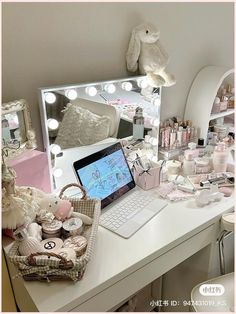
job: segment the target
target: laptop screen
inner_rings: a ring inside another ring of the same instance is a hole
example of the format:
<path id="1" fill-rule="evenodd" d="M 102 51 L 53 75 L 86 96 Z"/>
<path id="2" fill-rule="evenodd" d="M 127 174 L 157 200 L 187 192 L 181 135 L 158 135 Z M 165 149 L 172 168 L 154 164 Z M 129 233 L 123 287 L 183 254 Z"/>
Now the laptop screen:
<path id="1" fill-rule="evenodd" d="M 134 180 L 128 165 L 125 157 L 120 143 L 117 143 L 82 159 L 75 162 L 74 167 L 76 174 L 81 184 L 85 187 L 90 198 L 96 198 L 101 200 L 103 208 L 109 204 L 114 200 L 118 198 L 131 189 L 135 186 Z"/>

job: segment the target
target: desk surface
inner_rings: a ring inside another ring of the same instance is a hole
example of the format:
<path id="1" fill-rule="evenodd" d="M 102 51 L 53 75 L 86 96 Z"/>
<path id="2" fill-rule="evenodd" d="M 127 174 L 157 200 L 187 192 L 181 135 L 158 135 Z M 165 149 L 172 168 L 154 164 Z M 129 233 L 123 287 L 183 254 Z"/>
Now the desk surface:
<path id="1" fill-rule="evenodd" d="M 92 259 L 89 263 L 84 276 L 82 280 L 76 283 L 68 282 L 51 282 L 50 284 L 37 282 L 31 282 L 21 281 L 39 312 L 70 311 L 99 293 L 112 286 L 116 283 L 162 255 L 219 220 L 222 214 L 232 210 L 234 206 L 234 197 L 224 198 L 220 203 L 212 203 L 202 208 L 197 208 L 194 199 L 175 203 L 170 203 L 165 208 L 138 231 L 129 239 L 124 239 L 117 235 L 99 226 L 94 255 Z M 103 147 L 96 145 L 75 150 L 67 150 L 62 158 L 57 160 L 57 166 L 63 167 L 63 171 L 67 174 L 65 178 L 61 178 L 60 183 L 63 186 L 76 180 L 75 175 L 71 166 L 73 161 L 83 157 L 87 154 L 100 149 L 107 145 L 111 144 L 110 140 L 102 144 Z M 3 244 L 6 252 L 9 250 L 10 243 L 9 239 L 4 238 Z"/>
<path id="2" fill-rule="evenodd" d="M 85 274 L 82 280 L 76 283 L 66 282 L 51 282 L 50 284 L 37 282 L 22 282 L 33 302 L 40 312 L 70 311 L 84 302 L 132 273 L 170 250 L 220 219 L 221 215 L 226 212 L 231 211 L 234 205 L 234 200 L 232 196 L 231 198 L 225 198 L 219 203 L 211 204 L 202 208 L 196 208 L 195 202 L 191 200 L 175 203 L 171 203 L 145 225 L 129 239 L 124 239 L 101 227 L 99 227 L 95 250 L 92 260 L 88 264 Z M 3 244 L 6 252 L 9 248 L 9 240 L 5 238 Z"/>

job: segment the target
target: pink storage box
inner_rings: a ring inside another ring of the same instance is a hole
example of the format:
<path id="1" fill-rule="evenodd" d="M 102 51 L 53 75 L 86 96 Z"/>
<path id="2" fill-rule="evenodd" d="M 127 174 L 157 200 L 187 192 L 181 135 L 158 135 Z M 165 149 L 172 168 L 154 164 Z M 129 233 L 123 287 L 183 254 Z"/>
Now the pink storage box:
<path id="1" fill-rule="evenodd" d="M 135 164 L 134 173 L 134 179 L 136 184 L 140 187 L 145 190 L 148 190 L 159 186 L 160 184 L 160 165 L 156 164 L 157 163 L 152 162 L 152 166 L 154 166 L 148 170 L 144 171 L 140 166 L 136 165 Z"/>
<path id="2" fill-rule="evenodd" d="M 7 161 L 7 164 L 13 168 L 16 172 L 17 177 L 16 180 L 16 185 L 21 186 L 28 186 L 35 187 L 47 193 L 51 193 L 51 188 L 49 170 L 47 154 L 36 150 L 31 150 L 24 153 L 17 157 L 12 160 Z"/>

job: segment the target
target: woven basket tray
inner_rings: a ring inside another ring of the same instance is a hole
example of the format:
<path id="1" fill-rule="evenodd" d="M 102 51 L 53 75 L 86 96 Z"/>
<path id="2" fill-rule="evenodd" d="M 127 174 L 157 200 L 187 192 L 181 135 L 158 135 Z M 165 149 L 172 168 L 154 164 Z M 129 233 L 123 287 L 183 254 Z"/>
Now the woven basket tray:
<path id="1" fill-rule="evenodd" d="M 83 276 L 86 266 L 90 259 L 94 249 L 95 241 L 98 228 L 99 220 L 101 209 L 101 201 L 94 199 L 88 199 L 86 192 L 82 186 L 75 183 L 65 186 L 61 191 L 59 197 L 65 199 L 69 200 L 74 208 L 74 211 L 87 215 L 93 219 L 91 230 L 86 249 L 83 255 L 77 258 L 74 263 L 70 259 L 69 261 L 61 256 L 51 252 L 40 252 L 32 254 L 28 256 L 20 256 L 18 249 L 19 245 L 19 241 L 15 241 L 9 252 L 9 260 L 14 263 L 18 269 L 18 275 L 23 277 L 26 280 L 53 281 L 51 280 L 71 280 L 76 281 L 80 280 Z M 83 195 L 81 199 L 63 197 L 63 194 L 66 189 L 73 186 L 75 186 L 81 189 Z M 37 256 L 41 256 L 41 258 L 36 258 Z M 52 259 L 49 257 L 55 257 Z"/>

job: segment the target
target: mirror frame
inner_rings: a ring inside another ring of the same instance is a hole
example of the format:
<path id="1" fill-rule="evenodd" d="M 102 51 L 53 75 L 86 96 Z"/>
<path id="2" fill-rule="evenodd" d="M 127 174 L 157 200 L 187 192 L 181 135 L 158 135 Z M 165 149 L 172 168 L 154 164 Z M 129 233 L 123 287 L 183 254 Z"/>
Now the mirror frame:
<path id="1" fill-rule="evenodd" d="M 32 124 L 30 115 L 29 106 L 26 100 L 24 99 L 19 99 L 21 100 L 16 100 L 6 103 L 2 103 L 2 116 L 6 114 L 22 111 L 24 119 L 26 135 L 26 139 L 27 139 L 24 143 L 20 143 L 20 145 L 19 149 L 13 149 L 15 150 L 9 149 L 8 152 L 8 156 L 6 156 L 6 159 L 11 159 L 18 156 L 27 151 L 33 150 L 37 147 L 36 142 L 35 133 L 33 129 L 32 128 Z"/>
<path id="2" fill-rule="evenodd" d="M 115 79 L 106 80 L 91 82 L 86 82 L 70 84 L 55 85 L 46 87 L 42 87 L 38 88 L 38 99 L 41 119 L 41 123 L 43 139 L 43 144 L 44 150 L 47 154 L 49 167 L 51 187 L 52 191 L 56 191 L 54 190 L 59 188 L 54 186 L 54 182 L 55 184 L 55 179 L 52 172 L 53 167 L 52 162 L 50 147 L 49 133 L 47 125 L 47 116 L 46 105 L 45 94 L 50 92 L 51 93 L 63 90 L 72 89 L 84 88 L 92 86 L 98 86 L 103 89 L 106 84 L 113 84 L 122 83 L 128 81 L 137 81 L 142 79 L 146 80 L 146 75 L 139 75 L 137 76 L 131 76 Z M 162 92 L 162 86 L 157 88 L 158 92 L 149 100 L 151 102 L 157 98 L 160 102 L 157 106 L 157 116 L 159 123 L 158 122 L 157 134 L 159 131 L 160 115 L 161 98 Z M 68 102 L 70 101 L 68 98 Z M 157 147 L 158 150 L 158 144 Z M 92 95 L 91 98 L 92 100 Z"/>

